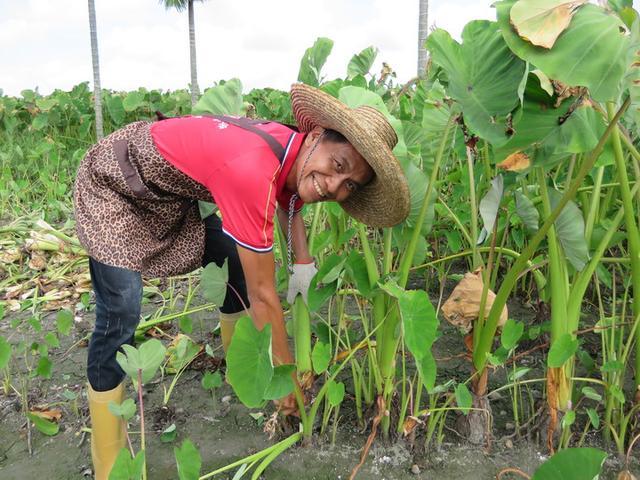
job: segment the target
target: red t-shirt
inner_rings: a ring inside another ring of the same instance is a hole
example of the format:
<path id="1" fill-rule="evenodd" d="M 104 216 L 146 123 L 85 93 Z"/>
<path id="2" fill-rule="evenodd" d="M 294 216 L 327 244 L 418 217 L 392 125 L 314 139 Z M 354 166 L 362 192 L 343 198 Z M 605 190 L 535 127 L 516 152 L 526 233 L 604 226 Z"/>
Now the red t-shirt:
<path id="1" fill-rule="evenodd" d="M 151 134 L 156 146 L 163 157 L 182 172 L 208 188 L 222 215 L 223 231 L 239 244 L 254 251 L 265 252 L 272 250 L 274 233 L 274 215 L 277 202 L 286 211 L 293 193 L 285 189 L 286 177 L 294 163 L 305 136 L 283 125 L 273 122 L 255 125 L 259 129 L 273 136 L 285 149 L 282 165 L 264 139 L 257 134 L 215 118 L 199 116 L 188 116 L 160 121 L 151 125 Z M 295 204 L 296 211 L 302 207 L 303 203 L 299 198 Z"/>

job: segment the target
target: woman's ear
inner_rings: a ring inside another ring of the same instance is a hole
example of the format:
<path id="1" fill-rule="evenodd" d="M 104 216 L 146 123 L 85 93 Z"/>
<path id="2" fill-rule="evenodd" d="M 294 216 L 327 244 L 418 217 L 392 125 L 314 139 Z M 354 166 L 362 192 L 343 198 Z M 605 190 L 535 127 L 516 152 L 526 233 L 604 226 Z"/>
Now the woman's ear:
<path id="1" fill-rule="evenodd" d="M 306 138 L 306 142 L 307 146 L 311 146 L 313 143 L 317 141 L 324 131 L 324 128 L 319 126 L 315 126 L 308 134 Z"/>

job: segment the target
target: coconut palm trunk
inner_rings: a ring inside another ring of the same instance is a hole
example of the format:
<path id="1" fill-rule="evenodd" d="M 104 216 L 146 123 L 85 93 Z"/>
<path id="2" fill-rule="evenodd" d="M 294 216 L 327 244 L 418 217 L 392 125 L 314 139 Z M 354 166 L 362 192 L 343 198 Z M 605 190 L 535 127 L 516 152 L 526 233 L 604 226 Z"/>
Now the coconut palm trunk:
<path id="1" fill-rule="evenodd" d="M 88 4 L 90 28 L 91 50 L 94 87 L 94 99 L 95 121 L 96 136 L 98 140 L 102 139 L 104 135 L 103 130 L 102 102 L 101 93 L 98 46 L 97 35 L 97 26 L 96 21 L 94 0 L 88 0 Z"/>
<path id="2" fill-rule="evenodd" d="M 195 105 L 200 94 L 197 76 L 195 32 L 194 11 L 193 0 L 189 0 L 188 5 L 189 36 L 190 48 L 190 59 L 191 81 L 191 95 L 192 105 Z"/>
<path id="3" fill-rule="evenodd" d="M 188 12 L 189 32 L 190 60 L 190 71 L 191 99 L 192 105 L 195 105 L 198 100 L 200 93 L 197 77 L 196 48 L 195 33 L 195 23 L 194 2 L 197 0 L 160 0 L 160 3 L 164 5 L 166 9 L 174 8 L 179 12 L 184 11 L 186 8 Z"/>
<path id="4" fill-rule="evenodd" d="M 423 77 L 426 71 L 427 55 L 427 51 L 425 47 L 425 43 L 428 33 L 428 0 L 419 0 L 418 44 L 418 58 L 417 73 L 419 77 Z"/>

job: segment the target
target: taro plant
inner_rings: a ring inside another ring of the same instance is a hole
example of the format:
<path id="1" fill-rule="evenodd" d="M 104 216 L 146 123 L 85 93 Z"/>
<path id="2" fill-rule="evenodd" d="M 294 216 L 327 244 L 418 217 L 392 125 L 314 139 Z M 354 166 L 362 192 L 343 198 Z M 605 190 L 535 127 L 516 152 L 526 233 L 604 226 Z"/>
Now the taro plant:
<path id="1" fill-rule="evenodd" d="M 122 346 L 123 352 L 117 352 L 117 360 L 120 366 L 131 380 L 137 393 L 140 422 L 140 449 L 136 455 L 127 430 L 128 448 L 124 447 L 118 456 L 110 474 L 110 478 L 141 478 L 146 480 L 147 476 L 145 455 L 146 439 L 143 393 L 143 385 L 151 380 L 157 372 L 165 357 L 166 349 L 158 339 L 151 339 L 137 348 L 126 344 Z M 126 399 L 119 406 L 113 402 L 109 405 L 110 412 L 126 421 L 135 415 L 136 405 L 132 399 Z"/>
<path id="2" fill-rule="evenodd" d="M 461 107 L 469 138 L 479 137 L 485 157 L 488 152 L 496 163 L 514 152 L 524 154 L 533 167 L 549 169 L 570 156 L 564 191 L 551 201 L 546 193 L 547 181 L 542 173 L 536 182 L 543 199 L 544 222 L 531 237 L 502 280 L 495 299 L 486 318 L 483 309 L 474 327 L 473 356 L 474 365 L 480 376 L 486 375 L 486 368 L 501 313 L 518 278 L 545 238 L 548 240 L 551 276 L 557 288 L 551 288 L 552 324 L 552 344 L 550 376 L 560 378 L 553 369 L 563 367 L 575 350 L 575 333 L 583 294 L 582 284 L 589 283 L 593 270 L 582 278 L 570 304 L 574 314 L 571 320 L 565 314 L 571 282 L 561 256 L 569 253 L 555 236 L 560 216 L 574 198 L 595 164 L 631 100 L 618 101 L 625 88 L 623 78 L 629 62 L 630 39 L 623 24 L 617 17 L 594 5 L 584 5 L 572 10 L 573 17 L 561 24 L 549 23 L 548 28 L 557 30 L 557 39 L 550 47 L 537 46 L 534 39 L 517 34 L 522 20 L 519 9 L 523 2 L 504 1 L 497 3 L 498 22 L 472 22 L 465 28 L 461 46 L 441 31 L 433 32 L 427 43 L 435 62 L 446 76 L 446 90 Z M 570 383 L 558 388 L 562 380 L 550 382 L 552 402 L 557 402 L 557 391 L 570 392 Z M 469 175 L 473 173 L 473 161 L 478 140 L 468 143 Z M 599 102 L 612 104 L 609 117 L 604 120 L 600 112 L 605 110 Z M 486 382 L 479 382 L 474 394 L 484 396 Z M 480 55 L 477 51 L 491 43 L 491 55 Z M 542 2 L 527 2 L 552 11 L 556 7 Z M 470 201 L 474 212 L 474 182 L 470 181 Z M 567 392 L 561 401 L 566 408 L 569 400 Z M 495 82 L 485 82 L 492 76 L 500 76 Z M 489 236 L 499 234 L 495 229 Z"/>

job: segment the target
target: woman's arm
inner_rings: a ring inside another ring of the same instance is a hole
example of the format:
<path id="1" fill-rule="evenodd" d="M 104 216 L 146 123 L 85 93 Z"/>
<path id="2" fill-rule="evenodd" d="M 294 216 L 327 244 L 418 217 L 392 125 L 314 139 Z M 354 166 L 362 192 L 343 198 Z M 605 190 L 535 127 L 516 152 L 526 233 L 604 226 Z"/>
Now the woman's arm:
<path id="1" fill-rule="evenodd" d="M 300 211 L 294 213 L 292 221 L 292 250 L 294 262 L 303 264 L 312 263 L 313 259 L 308 249 L 305 224 Z M 278 220 L 286 238 L 288 226 L 288 212 L 278 207 L 277 210 Z"/>
<path id="2" fill-rule="evenodd" d="M 270 324 L 272 329 L 272 344 L 273 360 L 275 365 L 286 364 L 293 364 L 294 361 L 288 347 L 282 307 L 275 286 L 275 266 L 273 252 L 261 253 L 254 252 L 238 245 L 237 248 L 244 273 L 251 307 L 251 316 L 255 326 L 261 331 L 265 325 Z"/>

